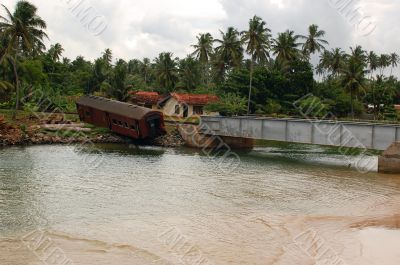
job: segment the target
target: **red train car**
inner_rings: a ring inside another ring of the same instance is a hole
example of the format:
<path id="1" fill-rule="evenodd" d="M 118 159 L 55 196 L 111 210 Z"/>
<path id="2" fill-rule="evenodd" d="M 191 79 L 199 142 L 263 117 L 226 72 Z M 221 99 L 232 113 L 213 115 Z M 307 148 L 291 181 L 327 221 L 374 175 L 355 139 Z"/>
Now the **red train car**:
<path id="1" fill-rule="evenodd" d="M 115 133 L 137 139 L 144 139 L 153 138 L 165 134 L 164 120 L 163 115 L 161 112 L 138 106 L 131 104 L 94 96 L 82 96 L 76 103 L 79 116 L 81 121 L 100 127 L 108 128 Z"/>

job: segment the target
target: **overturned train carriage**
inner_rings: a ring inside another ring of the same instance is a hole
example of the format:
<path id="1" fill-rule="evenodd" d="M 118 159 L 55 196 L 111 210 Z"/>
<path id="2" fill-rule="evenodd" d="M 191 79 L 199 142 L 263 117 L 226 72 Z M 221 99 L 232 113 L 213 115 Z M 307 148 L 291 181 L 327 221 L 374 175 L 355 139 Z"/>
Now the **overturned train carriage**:
<path id="1" fill-rule="evenodd" d="M 82 121 L 100 127 L 108 128 L 115 133 L 137 139 L 144 139 L 153 138 L 165 134 L 163 114 L 161 112 L 138 106 L 126 103 L 95 96 L 82 96 L 76 103 L 79 116 Z"/>

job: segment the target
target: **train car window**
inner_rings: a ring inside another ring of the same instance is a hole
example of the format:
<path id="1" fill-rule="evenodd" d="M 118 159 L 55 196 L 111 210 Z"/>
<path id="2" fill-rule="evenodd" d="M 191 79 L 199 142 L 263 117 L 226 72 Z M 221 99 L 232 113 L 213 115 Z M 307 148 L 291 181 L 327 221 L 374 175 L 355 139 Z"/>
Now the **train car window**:
<path id="1" fill-rule="evenodd" d="M 87 116 L 91 116 L 91 113 L 88 111 L 86 111 L 85 114 Z"/>
<path id="2" fill-rule="evenodd" d="M 175 114 L 178 114 L 179 116 L 180 112 L 180 106 L 179 105 L 175 105 Z"/>
<path id="3" fill-rule="evenodd" d="M 112 121 L 114 125 L 117 125 L 117 122 L 114 118 Z"/>
<path id="4" fill-rule="evenodd" d="M 129 128 L 128 123 L 126 121 L 124 124 L 126 128 Z"/>
<path id="5" fill-rule="evenodd" d="M 121 127 L 122 126 L 122 122 L 120 121 L 118 121 L 118 123 Z"/>

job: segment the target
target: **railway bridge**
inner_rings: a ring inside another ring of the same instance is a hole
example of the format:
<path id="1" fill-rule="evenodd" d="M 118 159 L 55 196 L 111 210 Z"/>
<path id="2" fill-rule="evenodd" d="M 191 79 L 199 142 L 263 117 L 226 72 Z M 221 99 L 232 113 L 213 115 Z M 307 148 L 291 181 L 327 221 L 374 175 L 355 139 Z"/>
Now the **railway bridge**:
<path id="1" fill-rule="evenodd" d="M 387 167 L 382 165 L 387 163 L 391 164 L 400 171 L 400 151 L 399 144 L 394 144 L 400 141 L 400 124 L 388 124 L 365 122 L 355 122 L 327 120 L 317 120 L 295 119 L 291 118 L 283 119 L 259 117 L 202 117 L 200 131 L 205 134 L 227 137 L 256 139 L 287 142 L 331 146 L 366 149 L 381 150 L 386 150 L 390 153 L 384 163 L 385 153 L 380 159 L 380 168 Z M 393 154 L 393 145 L 397 145 L 397 154 Z M 387 150 L 391 147 L 391 150 Z"/>

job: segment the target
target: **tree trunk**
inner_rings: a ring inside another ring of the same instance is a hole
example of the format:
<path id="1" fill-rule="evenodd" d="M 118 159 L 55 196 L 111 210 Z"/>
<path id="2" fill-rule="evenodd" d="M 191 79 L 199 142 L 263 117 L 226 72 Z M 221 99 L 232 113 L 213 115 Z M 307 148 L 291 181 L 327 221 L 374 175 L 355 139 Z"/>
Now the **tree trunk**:
<path id="1" fill-rule="evenodd" d="M 16 102 L 15 109 L 12 116 L 12 119 L 15 120 L 17 115 L 17 111 L 19 110 L 19 99 L 20 95 L 19 86 L 19 78 L 16 63 L 17 63 L 17 59 L 15 55 L 14 59 L 11 59 L 12 63 L 14 76 L 15 80 L 16 98 Z"/>
<path id="2" fill-rule="evenodd" d="M 374 120 L 378 119 L 377 118 L 377 106 L 375 98 L 375 84 L 373 84 L 372 87 L 373 103 L 374 110 L 373 108 Z"/>
<path id="3" fill-rule="evenodd" d="M 208 83 L 207 72 L 207 64 L 205 63 L 203 63 L 203 72 L 202 77 L 203 75 L 202 79 L 203 85 L 208 87 Z"/>
<path id="4" fill-rule="evenodd" d="M 354 121 L 355 116 L 354 118 L 354 105 L 353 94 L 353 90 L 352 88 L 350 92 L 351 100 L 351 112 L 352 118 Z"/>
<path id="5" fill-rule="evenodd" d="M 250 74 L 249 89 L 248 104 L 247 113 L 249 116 L 250 112 L 251 99 L 252 91 L 252 87 L 253 75 L 253 71 L 254 61 L 252 58 L 250 68 Z"/>

